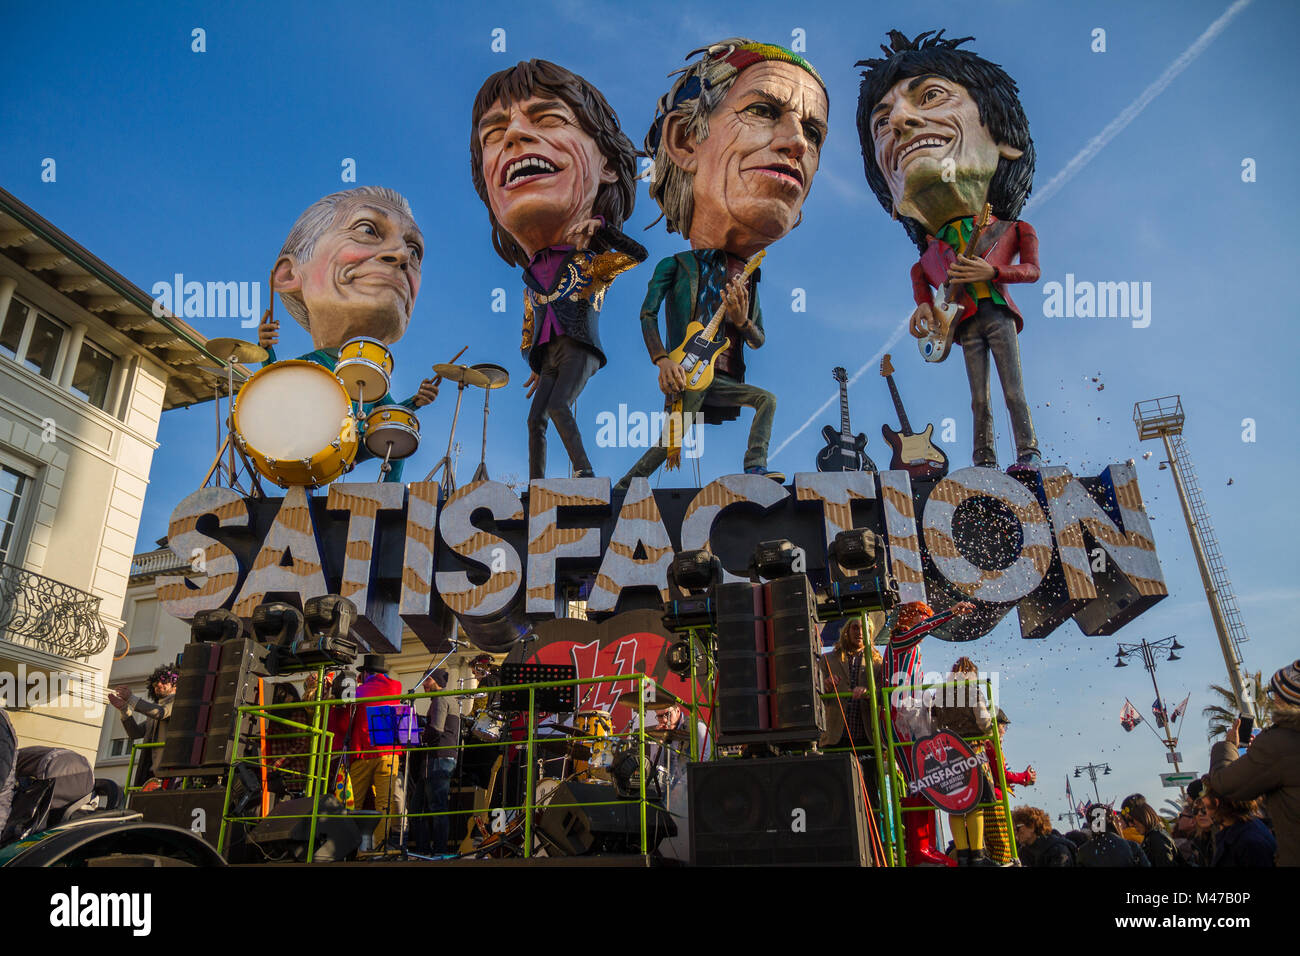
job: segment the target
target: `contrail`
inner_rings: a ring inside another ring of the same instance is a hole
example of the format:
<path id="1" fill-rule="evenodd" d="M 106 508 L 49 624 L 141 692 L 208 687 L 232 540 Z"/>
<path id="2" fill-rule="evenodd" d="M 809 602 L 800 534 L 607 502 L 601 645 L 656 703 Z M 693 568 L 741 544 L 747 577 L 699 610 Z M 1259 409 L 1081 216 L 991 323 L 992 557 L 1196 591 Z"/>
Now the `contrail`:
<path id="1" fill-rule="evenodd" d="M 1251 0 L 1237 0 L 1151 84 L 1127 107 L 1097 135 L 1057 174 L 1027 202 L 1026 206 L 1039 204 L 1050 198 L 1072 178 L 1143 111 L 1148 104 L 1169 86 L 1171 82 L 1193 62 L 1242 10 L 1250 4 Z"/>
<path id="2" fill-rule="evenodd" d="M 1187 68 L 1252 0 L 1236 0 L 1174 62 L 1127 107 L 1098 134 L 1051 179 L 1026 202 L 1026 207 L 1039 205 L 1053 196 L 1143 111 L 1148 104 L 1169 86 L 1174 79 Z M 851 376 L 850 383 L 856 381 L 908 330 L 910 312 L 883 346 Z M 771 454 L 773 458 L 816 421 L 825 410 L 838 401 L 838 390 L 798 428 L 783 440 Z"/>

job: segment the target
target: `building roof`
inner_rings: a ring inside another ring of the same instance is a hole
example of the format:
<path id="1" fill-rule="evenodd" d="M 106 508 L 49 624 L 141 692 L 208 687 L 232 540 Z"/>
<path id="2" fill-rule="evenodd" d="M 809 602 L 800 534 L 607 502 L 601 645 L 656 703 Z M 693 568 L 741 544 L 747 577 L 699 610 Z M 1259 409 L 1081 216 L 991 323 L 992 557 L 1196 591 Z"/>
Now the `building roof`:
<path id="1" fill-rule="evenodd" d="M 0 188 L 0 250 L 63 296 L 97 316 L 150 353 L 170 372 L 164 397 L 164 410 L 210 401 L 219 383 L 224 393 L 225 373 L 217 375 L 203 367 L 225 369 L 225 362 L 206 350 L 207 338 L 165 309 L 161 318 L 154 315 L 152 297 L 4 189 Z M 236 386 L 246 380 L 252 372 L 237 363 L 233 368 Z"/>

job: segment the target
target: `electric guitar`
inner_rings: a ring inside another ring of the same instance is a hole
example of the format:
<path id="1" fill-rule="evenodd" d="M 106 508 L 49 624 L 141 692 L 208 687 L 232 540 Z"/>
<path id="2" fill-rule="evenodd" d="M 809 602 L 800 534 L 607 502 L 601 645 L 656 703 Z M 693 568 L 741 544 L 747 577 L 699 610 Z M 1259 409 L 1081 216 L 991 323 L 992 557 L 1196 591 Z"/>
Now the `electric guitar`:
<path id="1" fill-rule="evenodd" d="M 933 424 L 927 424 L 923 432 L 919 434 L 913 433 L 907 418 L 902 401 L 893 379 L 893 369 L 889 353 L 882 358 L 880 373 L 887 380 L 895 408 L 900 421 L 901 432 L 892 430 L 888 425 L 882 425 L 883 437 L 892 449 L 890 470 L 907 470 L 913 479 L 928 478 L 942 478 L 949 471 L 949 462 L 945 454 L 932 443 Z"/>
<path id="2" fill-rule="evenodd" d="M 668 359 L 682 368 L 686 375 L 686 390 L 701 391 L 712 385 L 717 357 L 730 346 L 730 340 L 726 334 L 717 336 L 725 313 L 725 300 L 718 307 L 707 326 L 697 321 L 688 324 L 686 337 L 678 348 L 669 353 Z M 746 262 L 741 277 L 746 279 L 757 269 L 765 254 L 765 250 L 760 250 Z"/>
<path id="3" fill-rule="evenodd" d="M 822 431 L 828 445 L 817 455 L 816 466 L 818 471 L 825 472 L 858 471 L 865 470 L 876 471 L 876 464 L 864 453 L 868 441 L 866 433 L 852 434 L 850 426 L 847 393 L 847 374 L 845 368 L 837 367 L 833 371 L 833 376 L 839 384 L 840 396 L 841 424 L 839 431 L 827 424 Z"/>
<path id="4" fill-rule="evenodd" d="M 958 290 L 960 283 L 955 286 L 946 281 L 934 293 L 932 307 L 938 318 L 938 328 L 930 327 L 926 336 L 918 340 L 918 348 L 925 361 L 935 363 L 944 361 L 950 354 L 955 338 L 959 317 L 963 309 L 960 300 L 954 301 L 959 295 Z M 977 243 L 991 216 L 991 204 L 986 203 L 965 247 L 973 255 Z"/>

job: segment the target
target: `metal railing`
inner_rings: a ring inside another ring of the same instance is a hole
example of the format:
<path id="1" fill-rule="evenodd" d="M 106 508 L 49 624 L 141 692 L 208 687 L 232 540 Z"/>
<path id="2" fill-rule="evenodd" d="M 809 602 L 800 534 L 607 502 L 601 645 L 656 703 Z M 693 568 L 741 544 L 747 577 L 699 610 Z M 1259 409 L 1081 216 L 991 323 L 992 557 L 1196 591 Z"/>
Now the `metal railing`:
<path id="1" fill-rule="evenodd" d="M 0 563 L 0 638 L 70 659 L 87 659 L 101 652 L 108 646 L 109 635 L 99 615 L 101 598 L 56 580 L 8 563 Z"/>

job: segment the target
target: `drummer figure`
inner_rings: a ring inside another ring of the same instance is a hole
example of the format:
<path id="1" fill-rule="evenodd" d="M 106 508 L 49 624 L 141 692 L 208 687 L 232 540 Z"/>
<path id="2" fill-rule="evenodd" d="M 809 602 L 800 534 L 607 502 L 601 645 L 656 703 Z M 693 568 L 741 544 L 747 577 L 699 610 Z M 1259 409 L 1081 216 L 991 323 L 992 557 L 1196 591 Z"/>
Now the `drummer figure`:
<path id="1" fill-rule="evenodd" d="M 340 350 L 348 341 L 366 336 L 388 347 L 406 332 L 420 285 L 424 240 L 404 196 L 385 187 L 365 186 L 324 196 L 301 214 L 285 241 L 272 274 L 273 288 L 290 314 L 310 333 L 315 350 L 298 358 L 335 370 Z M 362 404 L 362 419 L 376 406 L 398 404 L 413 410 L 429 404 L 438 396 L 437 381 L 424 379 L 413 396 L 399 403 L 386 393 Z M 259 344 L 269 351 L 265 364 L 274 363 L 279 324 L 269 313 L 259 328 Z M 383 481 L 401 482 L 403 460 L 391 461 Z M 375 457 L 362 443 L 356 462 Z"/>

